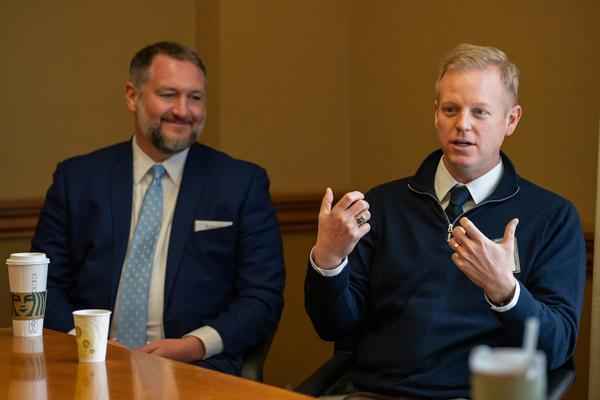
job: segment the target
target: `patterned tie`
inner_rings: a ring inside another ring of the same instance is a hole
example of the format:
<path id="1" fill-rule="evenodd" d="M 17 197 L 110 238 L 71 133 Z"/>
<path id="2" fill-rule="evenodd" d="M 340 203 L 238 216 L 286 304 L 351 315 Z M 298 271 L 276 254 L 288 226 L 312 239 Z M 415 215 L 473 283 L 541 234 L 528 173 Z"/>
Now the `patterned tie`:
<path id="1" fill-rule="evenodd" d="M 467 186 L 463 186 L 455 185 L 450 192 L 451 193 L 450 202 L 445 211 L 450 221 L 453 222 L 463 211 L 463 206 L 471 197 L 470 193 L 468 190 Z"/>
<path id="2" fill-rule="evenodd" d="M 163 194 L 161 180 L 165 173 L 163 165 L 154 165 L 152 169 L 153 177 L 152 181 L 145 193 L 126 263 L 121 277 L 118 316 L 117 339 L 129 348 L 137 348 L 146 344 L 148 297 L 153 262 L 158 234 L 161 226 L 163 202 Z"/>

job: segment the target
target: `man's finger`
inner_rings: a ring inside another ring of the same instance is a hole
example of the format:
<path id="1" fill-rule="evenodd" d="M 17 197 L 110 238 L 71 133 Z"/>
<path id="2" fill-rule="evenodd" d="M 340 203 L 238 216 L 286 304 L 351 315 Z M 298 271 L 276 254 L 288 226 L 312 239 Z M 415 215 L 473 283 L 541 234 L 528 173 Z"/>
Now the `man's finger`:
<path id="1" fill-rule="evenodd" d="M 472 239 L 467 233 L 465 229 L 462 226 L 458 226 L 453 229 L 452 233 L 452 237 L 454 241 L 458 243 L 462 246 L 470 247 L 472 244 Z M 449 241 L 449 245 L 451 245 Z"/>
<path id="2" fill-rule="evenodd" d="M 356 216 L 364 212 L 370 208 L 370 207 L 369 203 L 363 200 L 358 200 L 352 204 L 348 209 L 349 214 L 353 216 Z"/>
<path id="3" fill-rule="evenodd" d="M 365 235 L 370 231 L 371 227 L 369 223 L 364 223 L 358 227 L 358 229 L 360 237 L 361 238 Z"/>
<path id="4" fill-rule="evenodd" d="M 323 198 L 322 201 L 320 209 L 320 214 L 327 214 L 331 212 L 331 210 L 333 199 L 333 193 L 331 188 L 327 187 Z"/>
<path id="5" fill-rule="evenodd" d="M 448 245 L 452 250 L 456 252 L 461 245 L 461 243 L 456 239 L 458 238 L 454 237 L 447 242 Z"/>
<path id="6" fill-rule="evenodd" d="M 151 353 L 159 347 L 155 342 L 151 342 L 137 349 L 139 351 L 147 353 Z"/>
<path id="7" fill-rule="evenodd" d="M 505 244 L 513 245 L 515 236 L 516 228 L 519 222 L 518 218 L 514 218 L 506 226 L 502 242 Z"/>
<path id="8" fill-rule="evenodd" d="M 163 354 L 162 349 L 161 347 L 157 347 L 153 349 L 148 353 L 153 354 L 158 356 L 162 356 Z"/>
<path id="9" fill-rule="evenodd" d="M 360 217 L 361 215 L 364 219 L 366 223 L 367 222 L 371 219 L 371 214 L 369 210 L 364 210 L 364 211 L 360 213 Z"/>
<path id="10" fill-rule="evenodd" d="M 338 202 L 335 206 L 335 208 L 341 209 L 342 211 L 348 209 L 352 204 L 358 200 L 363 200 L 364 196 L 361 192 L 357 191 L 353 191 L 353 192 L 346 193 Z"/>
<path id="11" fill-rule="evenodd" d="M 487 237 L 476 227 L 474 223 L 470 221 L 467 217 L 462 217 L 459 222 L 462 227 L 466 232 L 466 233 L 470 238 L 474 240 L 481 239 L 487 239 Z"/>

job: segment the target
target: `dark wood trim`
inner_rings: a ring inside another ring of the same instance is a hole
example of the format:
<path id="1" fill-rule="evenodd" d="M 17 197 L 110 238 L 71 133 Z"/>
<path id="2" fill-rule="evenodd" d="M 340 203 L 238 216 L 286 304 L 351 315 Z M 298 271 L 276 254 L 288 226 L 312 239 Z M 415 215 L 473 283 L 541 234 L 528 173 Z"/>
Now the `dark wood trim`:
<path id="1" fill-rule="evenodd" d="M 585 241 L 587 261 L 586 263 L 587 265 L 587 271 L 589 275 L 591 275 L 593 271 L 594 246 L 594 232 L 592 231 L 588 231 L 584 232 L 585 237 Z"/>
<path id="2" fill-rule="evenodd" d="M 274 195 L 273 199 L 282 232 L 299 232 L 316 231 L 321 198 L 321 194 L 292 194 L 290 195 Z M 42 199 L 22 199 L 16 200 L 0 201 L 0 239 L 27 239 L 32 237 L 43 202 Z M 588 273 L 592 274 L 593 266 L 594 244 L 594 232 L 586 231 L 585 237 Z"/>
<path id="3" fill-rule="evenodd" d="M 321 200 L 320 195 L 281 195 L 272 197 L 281 228 L 284 232 L 307 231 L 316 230 L 318 214 Z M 43 199 L 21 199 L 17 200 L 6 200 L 0 201 L 0 239 L 24 239 L 32 237 L 43 202 Z"/>
<path id="4" fill-rule="evenodd" d="M 21 239 L 32 238 L 39 215 L 43 203 L 42 199 L 22 199 L 18 200 L 0 201 L 0 239 Z"/>
<path id="5" fill-rule="evenodd" d="M 273 195 L 273 201 L 277 214 L 281 230 L 284 232 L 305 231 L 317 231 L 318 215 L 321 203 L 321 195 L 314 195 L 302 194 L 300 195 Z"/>

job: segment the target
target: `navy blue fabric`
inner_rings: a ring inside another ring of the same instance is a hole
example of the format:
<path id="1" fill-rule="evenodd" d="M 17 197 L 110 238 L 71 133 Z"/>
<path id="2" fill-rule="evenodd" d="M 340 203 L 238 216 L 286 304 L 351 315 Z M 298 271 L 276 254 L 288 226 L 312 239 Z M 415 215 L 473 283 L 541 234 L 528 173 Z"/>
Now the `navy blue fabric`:
<path id="1" fill-rule="evenodd" d="M 349 376 L 358 388 L 376 392 L 430 398 L 469 397 L 468 354 L 474 346 L 482 344 L 493 346 L 521 346 L 525 319 L 533 315 L 541 320 L 539 346 L 546 354 L 549 369 L 553 369 L 570 360 L 576 341 L 584 289 L 586 260 L 583 234 L 576 210 L 570 202 L 519 177 L 509 159 L 503 153 L 504 173 L 498 186 L 490 197 L 464 214 L 490 239 L 503 238 L 505 226 L 514 217 L 520 220 L 516 233 L 521 269 L 515 276 L 521 288 L 519 301 L 512 310 L 502 313 L 493 311 L 485 300 L 482 289 L 473 284 L 451 261 L 452 252 L 446 242 L 450 223 L 435 195 L 434 178 L 437 165 L 442 153 L 438 150 L 427 157 L 415 176 L 391 182 L 372 189 L 365 197 L 370 205 L 372 229 L 359 243 L 349 257 L 349 264 L 340 275 L 329 278 L 318 275 L 309 264 L 305 285 L 305 307 L 320 337 L 326 340 L 335 340 L 354 335 L 357 341 L 355 367 Z"/>
<path id="2" fill-rule="evenodd" d="M 194 144 L 189 151 L 173 218 L 166 269 L 164 300 L 164 329 L 166 338 L 178 338 L 206 324 L 219 331 L 224 343 L 224 353 L 198 364 L 239 374 L 241 369 L 242 353 L 276 329 L 283 304 L 284 266 L 279 228 L 268 190 L 269 183 L 265 170 L 252 164 L 234 159 L 200 144 Z M 48 275 L 48 298 L 45 319 L 45 327 L 66 332 L 73 328 L 73 309 L 98 308 L 113 310 L 129 237 L 133 182 L 131 142 L 125 142 L 65 161 L 58 165 L 41 214 L 32 243 L 32 250 L 46 253 L 50 260 Z M 230 227 L 194 232 L 194 220 L 233 221 Z"/>

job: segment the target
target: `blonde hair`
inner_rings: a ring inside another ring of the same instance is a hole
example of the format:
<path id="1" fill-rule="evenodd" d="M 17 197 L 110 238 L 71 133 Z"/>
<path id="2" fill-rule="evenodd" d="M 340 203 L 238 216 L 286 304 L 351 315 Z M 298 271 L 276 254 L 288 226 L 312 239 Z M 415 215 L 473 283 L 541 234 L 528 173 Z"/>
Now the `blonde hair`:
<path id="1" fill-rule="evenodd" d="M 517 67 L 510 61 L 504 52 L 494 47 L 480 46 L 466 43 L 462 43 L 457 46 L 449 53 L 445 56 L 441 62 L 438 77 L 435 84 L 436 99 L 439 95 L 439 84 L 444 75 L 450 70 L 458 70 L 460 71 L 485 68 L 490 65 L 495 65 L 500 69 L 504 85 L 511 95 L 514 105 L 518 103 L 519 71 Z"/>

